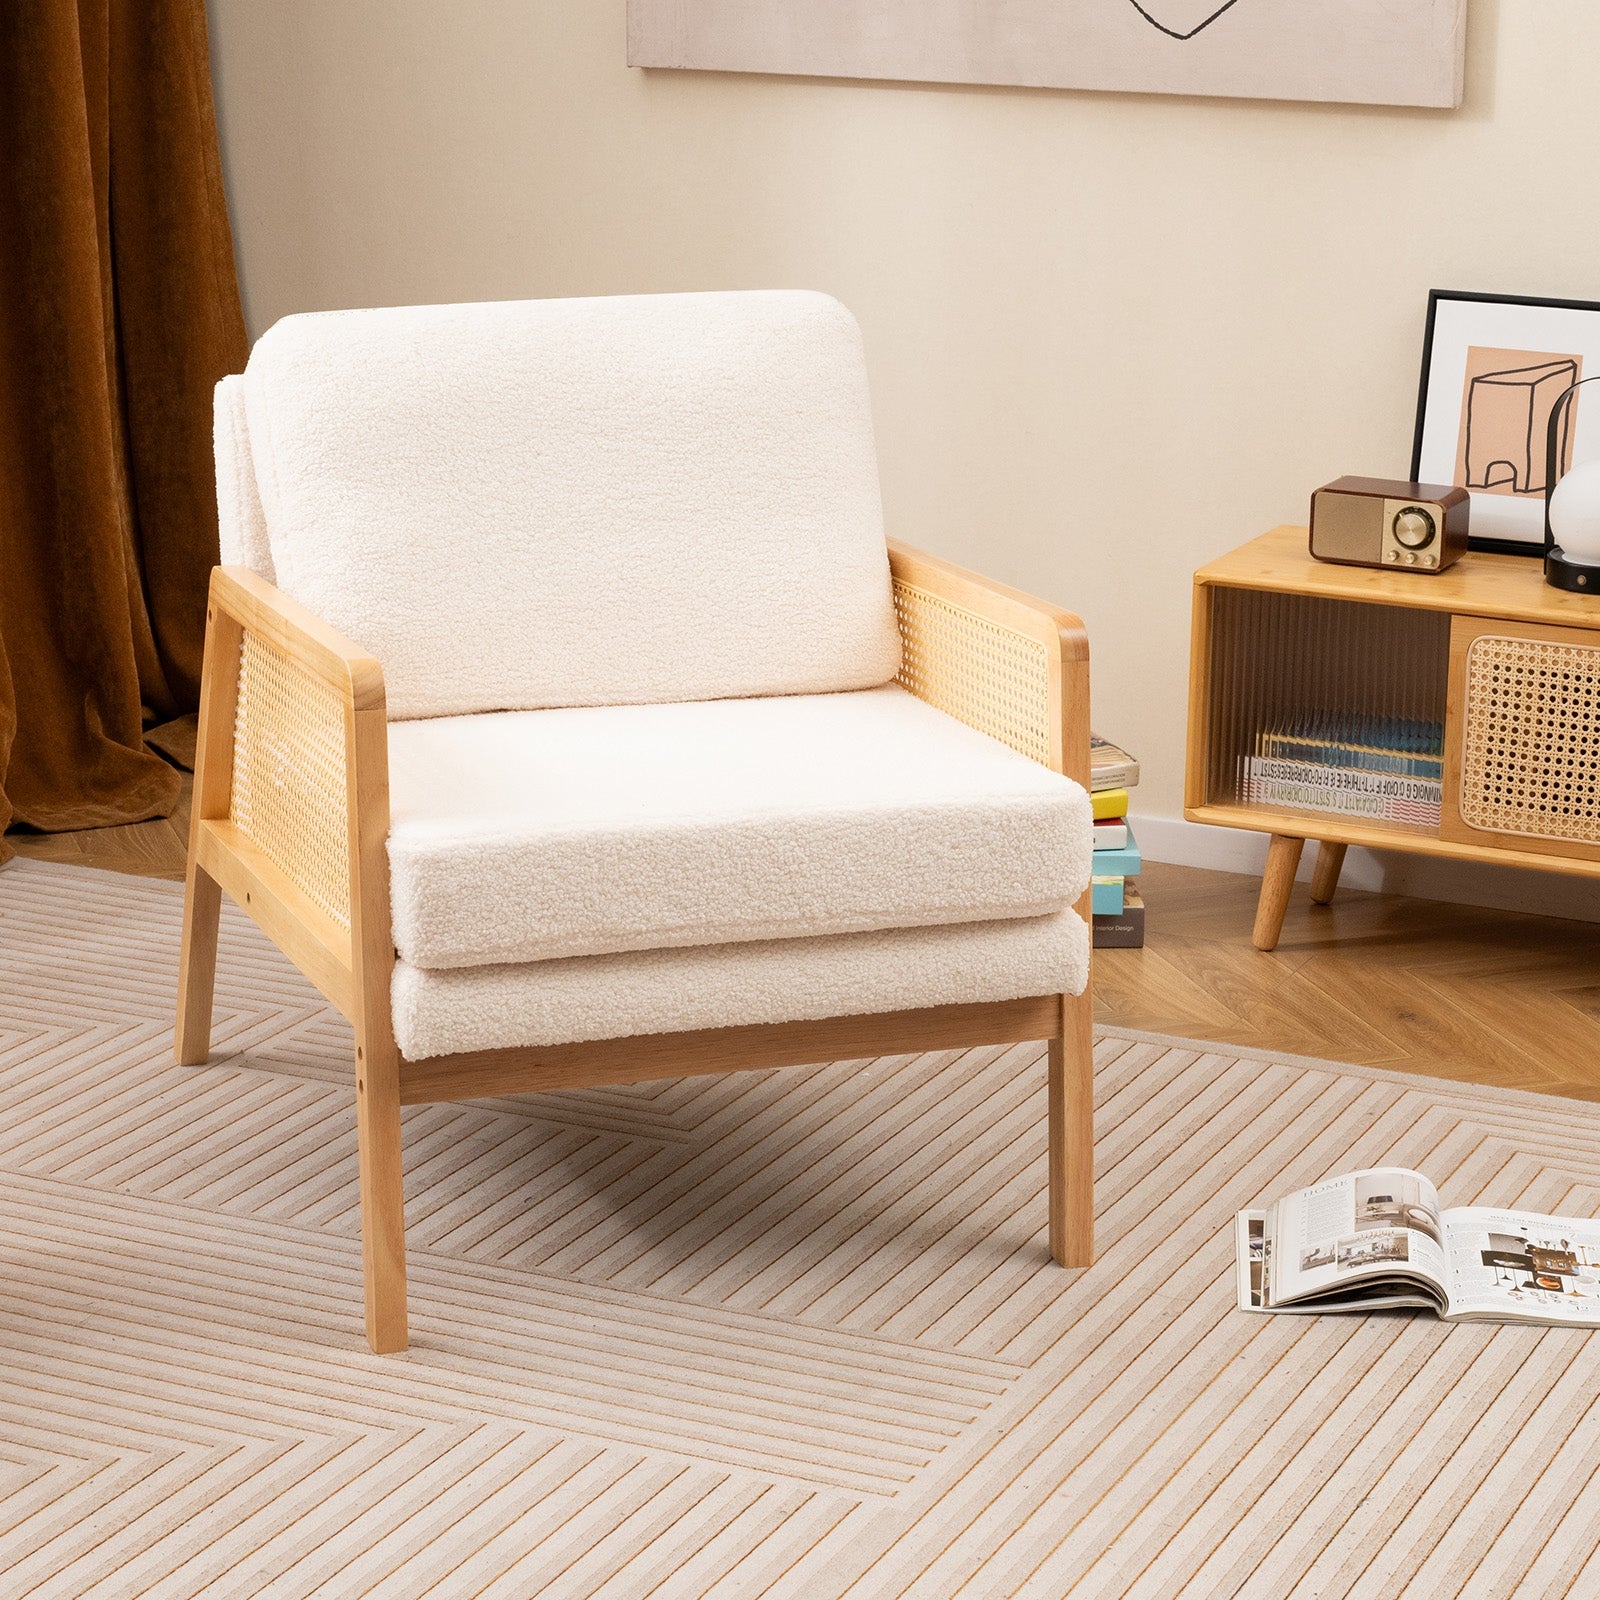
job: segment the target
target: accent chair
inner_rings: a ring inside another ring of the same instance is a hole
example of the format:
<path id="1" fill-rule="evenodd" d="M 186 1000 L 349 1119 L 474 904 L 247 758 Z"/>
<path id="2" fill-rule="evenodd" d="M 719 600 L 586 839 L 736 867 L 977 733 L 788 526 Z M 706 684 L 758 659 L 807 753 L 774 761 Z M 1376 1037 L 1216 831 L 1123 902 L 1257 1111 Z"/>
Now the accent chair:
<path id="1" fill-rule="evenodd" d="M 1060 1264 L 1090 1263 L 1093 1219 L 1088 897 L 1091 855 L 1087 640 L 1077 617 L 884 537 L 861 332 L 845 308 L 819 293 L 755 292 L 438 306 L 291 316 L 269 330 L 215 398 L 223 561 L 211 585 L 175 1045 L 180 1063 L 208 1059 L 221 893 L 238 903 L 354 1027 L 366 1333 L 376 1352 L 407 1345 L 401 1120 L 403 1105 L 1037 1039 L 1048 1042 L 1048 1249 Z"/>

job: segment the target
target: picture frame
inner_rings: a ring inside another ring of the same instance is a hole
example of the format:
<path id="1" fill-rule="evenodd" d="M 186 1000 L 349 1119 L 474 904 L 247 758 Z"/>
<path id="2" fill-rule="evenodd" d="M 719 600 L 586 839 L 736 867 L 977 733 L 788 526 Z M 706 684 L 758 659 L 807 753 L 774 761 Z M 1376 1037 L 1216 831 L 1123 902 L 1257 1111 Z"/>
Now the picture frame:
<path id="1" fill-rule="evenodd" d="M 1558 396 L 1585 377 L 1600 376 L 1600 302 L 1434 289 L 1429 295 L 1411 466 L 1413 481 L 1467 488 L 1471 507 L 1470 550 L 1536 556 L 1543 554 L 1549 415 Z M 1572 398 L 1563 425 L 1560 471 L 1579 461 L 1600 457 L 1600 400 L 1591 386 Z"/>

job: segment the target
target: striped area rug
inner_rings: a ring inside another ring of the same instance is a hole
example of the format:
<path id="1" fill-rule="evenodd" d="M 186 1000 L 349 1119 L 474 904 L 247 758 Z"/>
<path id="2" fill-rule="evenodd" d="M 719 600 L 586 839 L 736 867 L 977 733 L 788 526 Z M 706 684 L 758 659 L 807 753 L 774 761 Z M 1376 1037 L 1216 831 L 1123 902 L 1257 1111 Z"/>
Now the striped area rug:
<path id="1" fill-rule="evenodd" d="M 1441 1325 L 1425 1316 L 1256 1320 L 1233 1310 L 1231 1214 L 1242 1205 L 1355 1164 L 1398 1161 L 1428 1170 L 1452 1204 L 1481 1199 L 1590 1214 L 1600 1207 L 1600 1145 L 1592 1106 L 1108 1030 L 1097 1044 L 1100 1261 L 1087 1273 L 1064 1274 L 1045 1258 L 1041 1047 L 998 1048 L 410 1110 L 405 1125 L 414 1346 L 404 1357 L 373 1358 L 362 1341 L 349 1030 L 236 912 L 225 913 L 216 1054 L 206 1068 L 176 1068 L 168 1048 L 181 901 L 176 885 L 18 862 L 0 875 L 0 1587 L 8 1597 L 629 1597 L 814 1600 L 1469 1596 L 1600 1595 L 1600 1341 L 1573 1332 Z"/>

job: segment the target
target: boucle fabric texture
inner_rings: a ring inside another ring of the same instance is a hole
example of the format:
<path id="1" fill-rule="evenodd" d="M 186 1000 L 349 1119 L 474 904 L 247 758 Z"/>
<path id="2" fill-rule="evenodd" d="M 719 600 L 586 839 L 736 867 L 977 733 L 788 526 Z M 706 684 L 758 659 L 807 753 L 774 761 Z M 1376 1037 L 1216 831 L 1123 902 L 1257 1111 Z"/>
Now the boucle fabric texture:
<path id="1" fill-rule="evenodd" d="M 829 296 L 783 291 L 469 304 L 299 315 L 281 320 L 258 341 L 243 376 L 244 425 L 278 586 L 381 661 L 392 718 L 850 690 L 888 682 L 899 668 L 862 343 L 854 318 Z M 242 518 L 238 550 L 249 558 Z"/>
<path id="2" fill-rule="evenodd" d="M 245 566 L 270 583 L 277 582 L 268 535 L 251 459 L 242 378 L 236 375 L 223 378 L 216 386 L 214 397 L 214 451 L 216 466 L 220 559 L 224 566 Z"/>
<path id="3" fill-rule="evenodd" d="M 1071 910 L 1050 916 L 789 940 L 715 945 L 432 972 L 401 962 L 395 969 L 392 992 L 396 1040 L 404 1057 L 413 1060 L 457 1052 L 552 1045 L 614 1037 L 880 1013 L 938 1005 L 991 1002 L 1049 993 L 1080 994 L 1088 981 L 1089 935 L 1083 921 Z"/>
<path id="4" fill-rule="evenodd" d="M 452 968 L 664 947 L 775 939 L 1046 914 L 1073 904 L 1089 881 L 1092 825 L 1088 798 L 1080 787 L 893 686 L 842 694 L 506 713 L 390 724 L 390 857 L 395 943 L 404 961 L 422 968 Z"/>

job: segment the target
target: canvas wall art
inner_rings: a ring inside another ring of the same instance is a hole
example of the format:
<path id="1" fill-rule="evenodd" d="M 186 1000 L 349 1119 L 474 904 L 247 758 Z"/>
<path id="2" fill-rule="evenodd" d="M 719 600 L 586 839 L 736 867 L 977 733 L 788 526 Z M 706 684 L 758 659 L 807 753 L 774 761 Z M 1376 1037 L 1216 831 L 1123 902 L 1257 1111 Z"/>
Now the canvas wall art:
<path id="1" fill-rule="evenodd" d="M 1462 98 L 1466 0 L 629 0 L 629 64 L 646 67 L 1455 108 Z"/>

